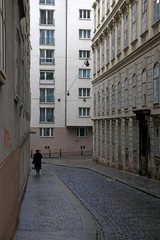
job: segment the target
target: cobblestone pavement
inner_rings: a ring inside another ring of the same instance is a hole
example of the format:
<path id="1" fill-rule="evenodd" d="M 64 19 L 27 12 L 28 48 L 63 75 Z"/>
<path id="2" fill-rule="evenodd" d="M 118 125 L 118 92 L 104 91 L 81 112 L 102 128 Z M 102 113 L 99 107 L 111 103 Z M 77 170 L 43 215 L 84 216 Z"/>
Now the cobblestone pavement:
<path id="1" fill-rule="evenodd" d="M 54 171 L 61 179 L 74 193 L 82 202 L 89 210 L 101 225 L 103 229 L 104 235 L 104 240 L 160 240 L 160 199 L 147 194 L 134 188 L 116 181 L 115 180 L 86 169 L 70 168 L 66 167 L 54 166 Z"/>
<path id="2" fill-rule="evenodd" d="M 40 175 L 35 175 L 35 171 L 31 170 L 25 195 L 22 204 L 19 218 L 19 222 L 15 237 L 15 240 L 82 240 L 96 240 L 96 232 L 95 223 L 80 201 L 76 199 L 73 195 L 53 172 L 53 168 L 48 165 L 44 165 L 42 171 Z"/>

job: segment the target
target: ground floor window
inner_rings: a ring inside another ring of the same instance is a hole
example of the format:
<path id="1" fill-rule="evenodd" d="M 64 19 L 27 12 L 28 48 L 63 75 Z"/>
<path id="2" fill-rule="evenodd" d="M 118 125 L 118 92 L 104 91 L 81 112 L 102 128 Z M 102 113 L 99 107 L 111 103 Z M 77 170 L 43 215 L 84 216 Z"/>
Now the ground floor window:
<path id="1" fill-rule="evenodd" d="M 54 135 L 54 128 L 40 128 L 40 137 L 53 137 Z"/>
<path id="2" fill-rule="evenodd" d="M 88 128 L 84 128 L 86 127 L 82 128 L 77 128 L 77 137 L 88 137 Z"/>

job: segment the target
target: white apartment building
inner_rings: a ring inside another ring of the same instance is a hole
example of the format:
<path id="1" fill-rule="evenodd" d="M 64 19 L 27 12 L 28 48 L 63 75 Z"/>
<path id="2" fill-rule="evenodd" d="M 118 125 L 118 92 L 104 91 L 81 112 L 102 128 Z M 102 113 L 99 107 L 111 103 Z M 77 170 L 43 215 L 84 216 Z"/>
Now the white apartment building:
<path id="1" fill-rule="evenodd" d="M 93 128 L 94 136 L 93 156 L 94 160 L 111 167 L 151 177 L 160 180 L 160 82 L 159 78 L 160 74 L 160 5 L 159 0 L 98 0 L 93 3 L 94 15 L 94 32 L 92 48 L 94 53 L 93 62 L 94 67 L 93 78 L 94 112 L 93 120 L 94 124 Z"/>
<path id="2" fill-rule="evenodd" d="M 91 87 L 92 73 L 91 68 L 91 49 L 92 27 L 92 8 L 93 0 L 85 1 L 63 0 L 59 1 L 55 0 L 38 0 L 36 1 L 31 1 L 31 44 L 32 48 L 31 53 L 31 151 L 33 154 L 36 149 L 40 149 L 43 154 L 65 153 L 82 153 L 81 148 L 87 153 L 92 151 L 92 141 L 91 98 L 92 92 Z M 86 59 L 90 64 L 89 66 L 86 66 Z"/>

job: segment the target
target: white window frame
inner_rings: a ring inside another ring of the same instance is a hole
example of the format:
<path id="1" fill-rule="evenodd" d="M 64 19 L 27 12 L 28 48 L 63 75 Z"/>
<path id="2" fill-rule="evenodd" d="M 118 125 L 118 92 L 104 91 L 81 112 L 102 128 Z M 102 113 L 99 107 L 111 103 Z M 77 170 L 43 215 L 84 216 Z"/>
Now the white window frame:
<path id="1" fill-rule="evenodd" d="M 90 59 L 90 52 L 92 51 L 88 50 L 79 50 L 79 58 L 82 59 Z"/>
<path id="2" fill-rule="evenodd" d="M 77 137 L 88 137 L 88 128 L 86 127 L 81 127 L 77 128 Z"/>
<path id="3" fill-rule="evenodd" d="M 79 92 L 78 93 L 80 98 L 90 98 L 91 96 L 91 89 L 89 88 L 79 88 Z"/>
<path id="4" fill-rule="evenodd" d="M 54 51 L 53 49 L 40 49 L 40 64 L 43 65 L 53 65 L 55 64 Z"/>
<path id="5" fill-rule="evenodd" d="M 132 42 L 136 40 L 136 35 L 137 29 L 136 25 L 137 25 L 136 19 L 137 15 L 136 17 L 137 13 L 137 5 L 135 2 L 132 6 Z"/>
<path id="6" fill-rule="evenodd" d="M 55 24 L 55 17 L 54 14 L 55 16 L 55 11 L 53 10 L 40 9 L 40 25 L 50 25 L 54 26 Z M 43 20 L 42 13 L 43 12 L 45 12 L 45 16 Z M 53 16 L 49 17 L 50 13 L 52 15 Z"/>
<path id="7" fill-rule="evenodd" d="M 40 32 L 40 45 L 55 45 L 55 37 L 54 39 L 55 32 L 56 31 L 52 30 L 41 29 Z M 48 36 L 49 34 L 49 38 Z"/>
<path id="8" fill-rule="evenodd" d="M 40 123 L 54 123 L 54 108 L 45 108 L 40 108 Z M 49 111 L 51 109 L 53 114 L 51 117 L 53 119 L 49 120 L 48 121 L 49 115 L 48 117 Z M 44 109 L 44 120 L 45 121 L 41 120 L 41 110 Z"/>
<path id="9" fill-rule="evenodd" d="M 91 30 L 87 29 L 79 29 L 79 39 L 83 39 L 83 40 L 87 39 L 91 39 Z"/>
<path id="10" fill-rule="evenodd" d="M 146 106 L 147 102 L 147 71 L 144 69 L 142 73 L 142 106 Z"/>
<path id="11" fill-rule="evenodd" d="M 156 63 L 153 69 L 153 104 L 159 104 L 159 65 L 160 64 Z"/>
<path id="12" fill-rule="evenodd" d="M 79 12 L 79 19 L 87 20 L 91 19 L 91 10 L 84 9 L 80 9 Z"/>
<path id="13" fill-rule="evenodd" d="M 142 28 L 142 30 L 141 30 L 143 34 L 146 30 L 147 28 L 147 0 L 142 0 L 142 13 L 141 20 L 142 24 L 141 22 Z"/>
<path id="14" fill-rule="evenodd" d="M 54 88 L 40 88 L 40 102 L 41 104 L 46 103 L 53 104 L 54 102 Z M 50 94 L 49 91 L 50 91 L 52 90 L 52 93 L 50 97 L 49 95 Z M 43 90 L 43 94 L 42 92 Z M 45 96 L 42 96 L 43 95 Z M 50 98 L 51 97 L 51 100 Z"/>
<path id="15" fill-rule="evenodd" d="M 88 107 L 79 107 L 79 117 L 83 117 L 81 118 L 86 117 L 90 117 L 90 108 Z"/>
<path id="16" fill-rule="evenodd" d="M 91 70 L 89 69 L 79 69 L 79 79 L 90 79 L 91 77 Z"/>
<path id="17" fill-rule="evenodd" d="M 40 137 L 54 137 L 54 128 L 41 128 L 39 129 L 40 133 Z M 48 135 L 47 133 L 48 131 Z"/>
<path id="18" fill-rule="evenodd" d="M 42 4 L 51 5 L 55 5 L 55 0 L 40 0 L 39 3 Z"/>
<path id="19" fill-rule="evenodd" d="M 40 84 L 55 84 L 54 70 L 40 70 L 40 80 Z M 51 79 L 46 79 L 48 78 L 47 74 L 48 75 L 51 74 L 53 75 L 53 78 Z M 44 75 L 44 78 L 41 77 L 42 76 Z"/>

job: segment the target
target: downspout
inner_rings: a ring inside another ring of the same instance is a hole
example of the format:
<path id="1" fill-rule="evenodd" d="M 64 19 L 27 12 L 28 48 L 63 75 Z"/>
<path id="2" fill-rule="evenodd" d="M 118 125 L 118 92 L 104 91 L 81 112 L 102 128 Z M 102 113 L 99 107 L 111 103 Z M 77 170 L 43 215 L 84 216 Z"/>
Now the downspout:
<path id="1" fill-rule="evenodd" d="M 67 36 L 68 32 L 68 0 L 66 0 L 66 29 L 65 44 L 65 127 L 67 124 L 67 66 L 68 52 L 67 47 L 68 49 L 68 40 Z"/>

